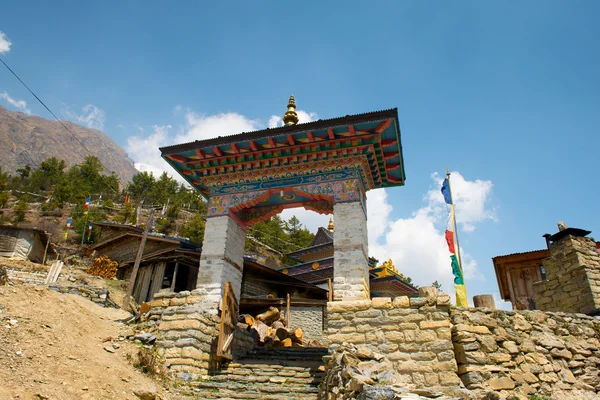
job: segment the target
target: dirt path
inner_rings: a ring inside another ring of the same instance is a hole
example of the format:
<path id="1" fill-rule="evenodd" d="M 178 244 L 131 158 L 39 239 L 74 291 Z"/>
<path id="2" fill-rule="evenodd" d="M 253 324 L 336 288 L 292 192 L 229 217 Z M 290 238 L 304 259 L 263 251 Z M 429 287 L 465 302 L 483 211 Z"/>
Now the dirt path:
<path id="1" fill-rule="evenodd" d="M 130 332 L 130 328 L 116 321 L 130 315 L 121 310 L 103 308 L 80 296 L 60 294 L 42 287 L 17 285 L 0 287 L 0 399 L 137 399 L 132 390 L 162 390 L 160 384 L 135 369 L 126 358 L 127 353 L 132 354 L 137 352 L 137 346 L 126 340 L 119 340 L 119 336 Z M 103 342 L 108 337 L 114 338 L 115 347 L 120 347 L 113 353 L 106 351 L 103 347 L 111 345 L 111 341 Z"/>

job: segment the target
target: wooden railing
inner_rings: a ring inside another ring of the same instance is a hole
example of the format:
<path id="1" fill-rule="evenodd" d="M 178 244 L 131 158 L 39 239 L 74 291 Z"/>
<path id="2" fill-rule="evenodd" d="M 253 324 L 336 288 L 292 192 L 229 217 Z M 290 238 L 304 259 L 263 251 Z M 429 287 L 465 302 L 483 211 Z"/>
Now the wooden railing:
<path id="1" fill-rule="evenodd" d="M 230 282 L 225 283 L 222 305 L 221 316 L 217 348 L 217 357 L 228 360 L 232 360 L 232 351 L 235 327 L 236 327 L 238 314 L 238 304 Z"/>

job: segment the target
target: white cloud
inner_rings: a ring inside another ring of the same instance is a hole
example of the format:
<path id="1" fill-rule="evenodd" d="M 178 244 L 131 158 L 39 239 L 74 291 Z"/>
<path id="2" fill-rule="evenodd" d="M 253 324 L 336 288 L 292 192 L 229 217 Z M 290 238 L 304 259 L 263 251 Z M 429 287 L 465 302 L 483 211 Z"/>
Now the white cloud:
<path id="1" fill-rule="evenodd" d="M 8 39 L 6 35 L 6 34 L 1 31 L 0 32 L 0 54 L 7 53 L 10 51 L 10 48 L 12 44 Z"/>
<path id="2" fill-rule="evenodd" d="M 369 192 L 367 198 L 368 214 L 369 246 L 370 254 L 381 261 L 391 258 L 399 271 L 412 278 L 415 283 L 421 286 L 429 285 L 436 280 L 442 284 L 442 290 L 454 295 L 453 280 L 448 249 L 444 236 L 446 217 L 445 204 L 440 191 L 442 180 L 434 173 L 432 189 L 424 196 L 425 204 L 408 218 L 390 219 L 392 208 L 388 201 L 388 196 L 384 189 Z M 458 171 L 451 174 L 454 199 L 457 211 L 457 220 L 461 222 L 462 232 L 472 232 L 478 223 L 488 220 L 496 221 L 495 213 L 489 206 L 491 194 L 492 182 L 479 180 L 467 181 Z M 484 280 L 476 262 L 463 247 L 461 253 L 465 278 L 471 281 Z M 475 290 L 467 284 L 469 295 L 473 295 Z"/>
<path id="3" fill-rule="evenodd" d="M 154 125 L 152 128 L 152 133 L 146 137 L 143 136 L 143 128 L 137 127 L 140 131 L 140 136 L 130 136 L 127 140 L 127 144 L 126 148 L 129 156 L 134 160 L 136 169 L 143 172 L 145 171 L 153 173 L 155 177 L 159 177 L 163 170 L 167 170 L 168 166 L 164 160 L 160 156 L 159 147 L 169 144 L 169 132 L 172 127 L 171 125 L 166 125 L 162 126 Z"/>
<path id="4" fill-rule="evenodd" d="M 183 178 L 172 169 L 160 156 L 160 147 L 229 135 L 257 130 L 261 127 L 258 122 L 236 113 L 227 113 L 205 116 L 188 110 L 185 115 L 185 124 L 178 133 L 172 134 L 172 125 L 153 126 L 151 135 L 145 135 L 144 127 L 136 126 L 140 133 L 134 136 L 130 136 L 127 141 L 126 149 L 130 157 L 135 161 L 137 169 L 152 172 L 157 176 L 164 171 L 180 181 L 184 182 Z"/>
<path id="5" fill-rule="evenodd" d="M 86 104 L 82 109 L 81 113 L 77 113 L 67 106 L 63 107 L 62 113 L 67 119 L 71 121 L 93 129 L 101 130 L 104 128 L 105 116 L 105 112 L 100 108 L 92 104 Z"/>
<path id="6" fill-rule="evenodd" d="M 462 229 L 467 232 L 472 232 L 475 228 L 475 224 L 484 221 L 488 219 L 496 221 L 495 209 L 489 209 L 486 203 L 489 199 L 493 185 L 491 181 L 483 181 L 478 179 L 474 181 L 466 181 L 462 175 L 457 173 L 451 175 L 451 183 L 452 195 L 456 211 L 456 218 Z M 440 194 L 438 187 L 441 187 L 444 178 L 435 173 L 430 177 L 434 180 L 436 189 L 430 190 L 426 196 L 432 206 L 441 207 L 444 203 L 443 197 Z"/>
<path id="7" fill-rule="evenodd" d="M 188 110 L 185 113 L 185 124 L 178 133 L 172 133 L 172 125 L 152 126 L 152 133 L 146 137 L 144 128 L 138 125 L 134 126 L 139 130 L 139 135 L 130 136 L 127 141 L 126 149 L 129 155 L 136 163 L 136 168 L 155 172 L 162 171 L 167 171 L 170 175 L 183 182 L 183 178 L 176 174 L 160 156 L 159 147 L 190 142 L 197 140 L 202 140 L 231 135 L 245 132 L 249 132 L 264 128 L 260 121 L 250 119 L 240 114 L 233 112 L 217 114 L 207 116 Z M 297 110 L 301 123 L 313 121 L 318 114 Z M 174 115 L 180 115 L 184 110 L 183 106 L 178 105 L 173 108 Z M 270 117 L 269 126 L 277 124 L 273 118 L 282 119 L 279 117 Z"/>
<path id="8" fill-rule="evenodd" d="M 9 96 L 7 92 L 4 92 L 0 93 L 0 99 L 4 99 L 7 103 L 13 107 L 18 109 L 28 114 L 31 114 L 31 110 L 27 107 L 27 105 L 26 101 L 22 100 L 16 100 Z M 0 39 L 1 41 L 1 36 Z M 0 45 L 1 47 L 1 42 Z"/>

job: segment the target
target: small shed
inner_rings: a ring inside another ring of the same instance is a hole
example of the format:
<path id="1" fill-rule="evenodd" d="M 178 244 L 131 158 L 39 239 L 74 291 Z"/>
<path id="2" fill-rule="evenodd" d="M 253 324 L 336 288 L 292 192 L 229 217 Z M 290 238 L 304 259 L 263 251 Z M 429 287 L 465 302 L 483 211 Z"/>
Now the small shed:
<path id="1" fill-rule="evenodd" d="M 43 263 L 47 253 L 55 255 L 55 251 L 50 245 L 50 234 L 42 230 L 31 228 L 18 227 L 9 225 L 0 225 L 0 257 L 6 257 L 12 259 L 23 260 L 27 259 L 36 263 Z"/>
<path id="2" fill-rule="evenodd" d="M 152 300 L 155 293 L 162 291 L 177 292 L 194 289 L 197 277 L 201 251 L 201 247 L 184 238 L 151 233 L 147 237 L 133 292 L 133 296 L 136 302 L 140 303 Z M 118 263 L 119 267 L 117 274 L 118 279 L 129 279 L 133 270 L 133 266 L 143 235 L 142 229 L 136 226 L 106 222 L 92 222 L 101 228 L 98 243 L 93 246 L 96 255 L 103 255 Z"/>
<path id="3" fill-rule="evenodd" d="M 492 258 L 501 298 L 511 302 L 514 309 L 519 310 L 530 309 L 534 309 L 532 283 L 546 279 L 542 263 L 544 259 L 551 256 L 549 249 L 542 249 L 533 251 L 510 254 Z"/>

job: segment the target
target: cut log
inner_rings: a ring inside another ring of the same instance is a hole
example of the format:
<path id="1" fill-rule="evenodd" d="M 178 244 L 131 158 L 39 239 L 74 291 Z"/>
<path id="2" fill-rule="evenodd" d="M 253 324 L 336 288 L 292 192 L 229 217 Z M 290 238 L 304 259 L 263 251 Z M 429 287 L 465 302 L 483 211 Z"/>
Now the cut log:
<path id="1" fill-rule="evenodd" d="M 283 340 L 282 339 L 281 343 L 283 347 L 292 347 L 292 340 L 289 338 L 287 338 Z"/>
<path id="2" fill-rule="evenodd" d="M 271 326 L 272 328 L 277 330 L 278 329 L 283 328 L 285 327 L 284 322 L 283 324 L 280 320 L 278 321 L 273 322 Z"/>
<path id="3" fill-rule="evenodd" d="M 256 316 L 256 320 L 262 321 L 263 322 L 268 325 L 271 325 L 274 321 L 279 320 L 280 316 L 280 313 L 278 309 L 274 307 L 270 307 L 269 310 Z"/>
<path id="4" fill-rule="evenodd" d="M 473 299 L 474 307 L 485 307 L 490 309 L 495 310 L 495 303 L 493 295 L 485 294 L 481 294 L 483 295 L 479 295 L 473 296 Z"/>
<path id="5" fill-rule="evenodd" d="M 273 343 L 273 347 L 281 347 L 283 346 L 281 340 L 277 337 L 275 337 Z"/>
<path id="6" fill-rule="evenodd" d="M 303 343 L 303 332 L 301 328 L 296 328 L 292 333 L 290 336 L 290 337 L 294 343 Z"/>
<path id="7" fill-rule="evenodd" d="M 242 322 L 250 326 L 254 325 L 255 319 L 254 317 L 248 314 L 242 314 L 238 317 L 238 321 L 241 322 Z"/>
<path id="8" fill-rule="evenodd" d="M 276 336 L 281 340 L 283 340 L 289 337 L 289 333 L 287 329 L 282 327 L 277 329 L 276 330 Z"/>
<path id="9" fill-rule="evenodd" d="M 267 336 L 267 331 L 269 327 L 261 321 L 256 321 L 252 328 L 254 330 L 258 333 L 258 341 L 262 343 L 264 343 L 264 341 Z"/>

